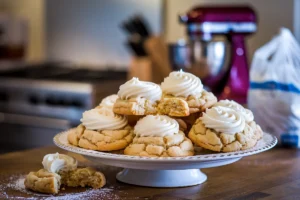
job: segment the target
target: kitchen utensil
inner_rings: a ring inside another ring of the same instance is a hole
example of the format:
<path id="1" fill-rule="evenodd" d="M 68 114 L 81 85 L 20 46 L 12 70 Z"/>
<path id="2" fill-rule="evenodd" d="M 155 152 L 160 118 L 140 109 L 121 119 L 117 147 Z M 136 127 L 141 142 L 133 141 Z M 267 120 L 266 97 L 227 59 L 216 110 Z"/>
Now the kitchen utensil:
<path id="1" fill-rule="evenodd" d="M 151 31 L 148 26 L 147 23 L 144 18 L 140 15 L 136 15 L 121 23 L 121 28 L 131 36 L 135 34 L 137 34 L 141 36 L 144 39 L 150 36 L 151 35 Z"/>
<path id="2" fill-rule="evenodd" d="M 148 25 L 147 24 L 147 23 L 144 18 L 141 15 L 137 15 L 133 17 L 132 22 L 133 26 L 136 27 L 137 32 L 144 38 L 148 38 L 151 34 L 151 32 Z"/>
<path id="3" fill-rule="evenodd" d="M 134 76 L 144 80 L 151 81 L 157 83 L 161 83 L 164 77 L 168 75 L 171 70 L 168 58 L 168 51 L 167 47 L 159 37 L 153 36 L 144 18 L 140 15 L 137 15 L 122 23 L 121 27 L 129 34 L 129 40 L 128 45 L 132 50 L 137 57 L 132 57 L 129 68 L 128 79 Z"/>
<path id="4" fill-rule="evenodd" d="M 142 42 L 128 41 L 129 42 L 125 45 L 128 46 L 131 51 L 132 51 L 133 55 L 140 57 L 145 57 L 147 54 L 145 50 Z"/>
<path id="5" fill-rule="evenodd" d="M 192 9 L 185 14 L 180 16 L 179 21 L 187 25 L 186 26 L 187 35 L 189 39 L 188 43 L 189 53 L 189 61 L 190 65 L 188 68 L 190 72 L 200 75 L 205 85 L 209 86 L 214 93 L 221 99 L 233 99 L 240 103 L 246 103 L 247 93 L 249 86 L 249 72 L 246 54 L 246 48 L 244 42 L 245 36 L 255 32 L 256 30 L 256 17 L 254 12 L 250 7 L 244 6 L 233 7 L 231 6 L 200 6 Z M 229 64 L 226 64 L 227 60 L 229 60 Z M 226 50 L 229 46 L 230 50 Z"/>
<path id="6" fill-rule="evenodd" d="M 108 153 L 89 150 L 73 146 L 68 143 L 67 136 L 70 131 L 76 131 L 72 129 L 58 134 L 54 138 L 54 143 L 59 147 L 65 150 L 79 154 L 90 160 L 94 163 L 108 165 L 125 168 L 124 170 L 118 173 L 116 178 L 120 181 L 131 184 L 152 187 L 179 187 L 190 186 L 200 184 L 206 181 L 207 177 L 200 169 L 221 166 L 233 163 L 239 160 L 243 157 L 253 155 L 270 149 L 276 145 L 277 141 L 276 137 L 265 132 L 262 139 L 258 142 L 256 146 L 250 149 L 246 150 L 229 153 L 210 153 L 204 152 L 195 156 L 183 157 L 168 157 L 164 158 L 144 157 L 123 155 L 118 153 Z"/>
<path id="7" fill-rule="evenodd" d="M 202 80 L 206 79 L 208 76 L 215 77 L 223 75 L 227 72 L 229 65 L 230 58 L 229 56 L 230 48 L 230 44 L 226 40 L 216 39 L 210 42 L 196 43 L 193 48 L 186 40 L 181 39 L 177 43 L 169 44 L 169 50 L 170 54 L 169 57 L 171 65 L 174 70 L 184 69 L 182 70 L 190 72 L 198 76 Z M 219 87 L 220 93 L 223 87 Z M 206 80 L 206 83 L 210 80 Z M 211 80 L 216 80 L 215 78 Z"/>

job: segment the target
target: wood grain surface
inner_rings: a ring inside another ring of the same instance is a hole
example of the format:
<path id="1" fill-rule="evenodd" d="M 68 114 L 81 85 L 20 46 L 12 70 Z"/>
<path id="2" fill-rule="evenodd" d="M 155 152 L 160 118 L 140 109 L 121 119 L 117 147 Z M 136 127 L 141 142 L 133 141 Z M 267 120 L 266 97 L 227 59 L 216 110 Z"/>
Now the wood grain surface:
<path id="1" fill-rule="evenodd" d="M 202 199 L 206 200 L 217 199 L 233 199 L 237 200 L 258 199 L 300 199 L 300 151 L 296 149 L 290 149 L 276 148 L 266 152 L 244 158 L 237 162 L 230 165 L 201 170 L 208 175 L 208 180 L 203 184 L 191 187 L 179 188 L 153 188 L 134 186 L 118 182 L 115 178 L 117 172 L 122 169 L 103 165 L 96 167 L 104 173 L 107 179 L 107 184 L 104 188 L 99 189 L 99 193 L 93 192 L 81 199 L 145 199 L 166 200 L 175 199 L 179 200 Z M 93 163 L 89 162 L 79 155 L 67 152 L 54 147 L 48 147 L 0 155 L 0 199 L 23 199 L 32 197 L 35 199 L 56 199 L 57 196 L 44 196 L 26 192 L 7 187 L 13 179 L 19 176 L 23 176 L 29 172 L 42 168 L 41 162 L 44 155 L 50 153 L 60 152 L 73 156 L 78 159 L 80 166 L 93 166 Z M 84 188 L 66 188 L 60 192 L 59 198 L 74 199 L 79 199 L 79 196 L 73 196 L 70 194 L 82 193 L 87 190 Z"/>

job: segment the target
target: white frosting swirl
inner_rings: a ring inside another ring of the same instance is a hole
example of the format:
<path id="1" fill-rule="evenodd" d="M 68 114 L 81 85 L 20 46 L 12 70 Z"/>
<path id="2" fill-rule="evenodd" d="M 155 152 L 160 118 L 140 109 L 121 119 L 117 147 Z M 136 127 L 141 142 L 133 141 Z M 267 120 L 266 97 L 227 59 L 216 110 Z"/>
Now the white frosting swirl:
<path id="1" fill-rule="evenodd" d="M 157 84 L 150 82 L 143 81 L 139 81 L 139 79 L 135 77 L 133 78 L 125 83 L 126 84 L 121 85 L 118 92 L 118 96 L 122 99 L 137 98 L 142 97 L 148 99 L 148 100 L 157 101 L 161 99 L 162 93 L 161 88 Z"/>
<path id="2" fill-rule="evenodd" d="M 118 98 L 118 95 L 114 94 L 109 96 L 108 96 L 103 99 L 102 100 L 100 104 L 98 105 L 101 107 L 106 107 L 112 109 L 113 109 L 114 104 Z"/>
<path id="3" fill-rule="evenodd" d="M 69 171 L 73 170 L 77 168 L 77 160 L 72 157 L 69 156 L 64 154 L 54 153 L 56 154 L 49 154 L 45 155 L 42 162 L 44 169 L 50 172 L 57 173 L 60 171 Z"/>
<path id="4" fill-rule="evenodd" d="M 134 128 L 134 131 L 137 136 L 150 137 L 162 137 L 166 136 L 173 135 L 179 132 L 179 125 L 177 121 L 167 116 L 163 115 L 149 115 L 145 117 L 138 121 Z"/>
<path id="5" fill-rule="evenodd" d="M 126 126 L 128 122 L 127 123 L 127 118 L 123 116 L 115 114 L 111 109 L 104 107 L 100 108 L 98 108 L 87 111 L 84 112 L 81 121 L 82 123 L 87 129 L 92 130 L 115 130 L 120 129 Z"/>
<path id="6" fill-rule="evenodd" d="M 243 106 L 232 100 L 221 100 L 215 104 L 214 103 L 214 107 L 217 106 L 221 106 L 231 108 L 238 112 L 242 114 L 242 115 L 245 119 L 247 123 L 248 123 L 254 120 L 254 117 L 252 111 L 243 107 Z"/>
<path id="7" fill-rule="evenodd" d="M 205 126 L 205 127 L 213 129 L 217 131 L 218 132 L 228 134 L 233 134 L 238 133 L 243 131 L 245 127 L 245 120 L 243 116 L 236 111 L 230 108 L 219 106 L 218 106 L 211 108 L 206 110 L 206 111 L 201 118 L 202 122 Z"/>
<path id="8" fill-rule="evenodd" d="M 164 80 L 161 84 L 161 88 L 164 93 L 174 95 L 172 96 L 181 97 L 187 97 L 190 95 L 200 95 L 203 89 L 203 85 L 200 79 L 194 75 L 190 73 L 183 72 L 181 69 L 180 71 L 172 72 Z"/>

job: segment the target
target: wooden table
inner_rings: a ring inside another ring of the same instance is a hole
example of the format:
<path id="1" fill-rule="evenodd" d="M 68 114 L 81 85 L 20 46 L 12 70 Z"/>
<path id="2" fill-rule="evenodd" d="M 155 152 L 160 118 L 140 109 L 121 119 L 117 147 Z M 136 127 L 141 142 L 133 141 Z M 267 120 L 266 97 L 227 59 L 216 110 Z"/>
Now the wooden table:
<path id="1" fill-rule="evenodd" d="M 234 199 L 238 200 L 253 199 L 300 199 L 300 151 L 296 149 L 286 149 L 276 148 L 257 155 L 246 157 L 235 163 L 221 167 L 206 169 L 201 170 L 208 175 L 208 180 L 203 184 L 191 187 L 166 189 L 164 188 L 154 188 L 140 187 L 117 182 L 114 175 L 121 169 L 108 166 L 98 166 L 98 169 L 102 171 L 107 178 L 107 185 L 103 188 L 96 192 L 89 189 L 89 194 L 85 196 L 79 195 L 67 196 L 58 196 L 62 199 L 126 199 L 158 199 L 165 200 L 176 199 L 180 200 L 195 199 Z M 59 152 L 68 154 L 77 158 L 81 166 L 90 166 L 94 165 L 79 155 L 68 153 L 56 147 L 45 147 L 31 150 L 5 154 L 0 155 L 0 199 L 3 199 L 12 197 L 20 199 L 27 197 L 43 198 L 48 196 L 39 196 L 7 187 L 7 184 L 10 185 L 14 178 L 27 174 L 28 172 L 42 168 L 41 162 L 44 154 Z M 86 188 L 67 188 L 61 191 L 60 195 L 67 195 L 71 193 L 85 194 Z"/>

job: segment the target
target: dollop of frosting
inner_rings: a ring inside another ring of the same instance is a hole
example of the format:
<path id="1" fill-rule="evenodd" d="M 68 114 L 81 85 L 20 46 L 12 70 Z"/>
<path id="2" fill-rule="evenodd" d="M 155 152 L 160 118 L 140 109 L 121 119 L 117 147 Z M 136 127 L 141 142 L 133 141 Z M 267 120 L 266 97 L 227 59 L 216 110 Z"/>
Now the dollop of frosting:
<path id="1" fill-rule="evenodd" d="M 200 79 L 194 75 L 190 73 L 183 72 L 182 70 L 179 71 L 171 72 L 168 77 L 167 76 L 161 84 L 161 88 L 164 93 L 172 95 L 178 97 L 187 97 L 190 95 L 200 95 L 203 89 L 203 85 Z"/>
<path id="2" fill-rule="evenodd" d="M 113 109 L 114 104 L 118 98 L 118 95 L 114 94 L 109 96 L 108 96 L 103 99 L 102 100 L 100 104 L 99 105 L 100 107 L 104 107 L 108 108 Z"/>
<path id="3" fill-rule="evenodd" d="M 148 137 L 161 137 L 173 135 L 179 132 L 179 125 L 177 121 L 167 116 L 163 115 L 147 115 L 147 116 L 143 118 L 138 121 L 134 128 L 134 131 L 137 136 Z"/>
<path id="4" fill-rule="evenodd" d="M 233 134 L 238 133 L 243 131 L 246 123 L 244 117 L 239 113 L 233 109 L 225 107 L 220 106 L 216 106 L 209 109 L 206 109 L 206 111 L 200 119 L 205 126 L 205 127 L 213 129 L 217 131 L 218 132 L 228 134 Z"/>
<path id="5" fill-rule="evenodd" d="M 248 123 L 254 120 L 254 117 L 252 111 L 243 107 L 243 106 L 232 100 L 221 100 L 215 104 L 214 103 L 214 107 L 217 106 L 221 106 L 231 108 L 238 112 L 242 114 L 242 115 L 245 119 L 247 123 Z"/>
<path id="6" fill-rule="evenodd" d="M 121 85 L 118 92 L 118 96 L 122 99 L 137 98 L 142 97 L 152 101 L 157 101 L 161 99 L 162 93 L 161 88 L 157 84 L 150 82 L 143 81 L 139 81 L 139 79 L 135 77 L 133 78 L 125 83 L 126 84 Z"/>
<path id="7" fill-rule="evenodd" d="M 49 154 L 45 155 L 42 162 L 44 169 L 50 172 L 57 173 L 60 171 L 69 171 L 73 170 L 77 168 L 77 160 L 74 158 L 64 154 L 55 153 L 53 154 Z"/>
<path id="8" fill-rule="evenodd" d="M 124 127 L 128 124 L 127 118 L 123 116 L 114 113 L 111 109 L 104 107 L 100 108 L 97 108 L 89 110 L 84 112 L 81 121 L 82 123 L 87 129 L 92 130 L 115 130 L 120 129 Z"/>

